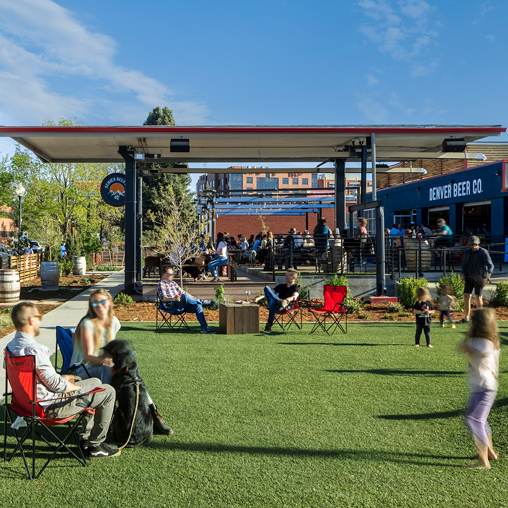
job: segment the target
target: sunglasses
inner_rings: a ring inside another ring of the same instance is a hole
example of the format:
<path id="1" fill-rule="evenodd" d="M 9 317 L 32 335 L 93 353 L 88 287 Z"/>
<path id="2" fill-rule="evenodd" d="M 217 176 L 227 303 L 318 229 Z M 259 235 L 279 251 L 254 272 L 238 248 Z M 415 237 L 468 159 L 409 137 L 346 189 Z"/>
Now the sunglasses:
<path id="1" fill-rule="evenodd" d="M 42 321 L 43 315 L 39 314 L 36 314 L 31 316 L 32 317 L 38 318 L 41 322 Z"/>
<path id="2" fill-rule="evenodd" d="M 104 306 L 105 306 L 108 301 L 109 300 L 105 298 L 105 299 L 100 300 L 91 302 L 92 307 L 97 308 L 99 305 L 100 304 Z"/>

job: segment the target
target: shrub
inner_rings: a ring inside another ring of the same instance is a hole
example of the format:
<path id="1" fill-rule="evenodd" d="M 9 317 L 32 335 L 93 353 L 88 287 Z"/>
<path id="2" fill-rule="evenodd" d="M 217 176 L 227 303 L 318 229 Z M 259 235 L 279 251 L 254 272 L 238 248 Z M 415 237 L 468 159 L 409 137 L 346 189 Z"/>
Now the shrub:
<path id="1" fill-rule="evenodd" d="M 381 318 L 383 319 L 390 320 L 394 320 L 395 318 L 395 316 L 391 314 L 387 314 Z"/>
<path id="2" fill-rule="evenodd" d="M 411 313 L 403 312 L 398 314 L 399 317 L 411 317 L 412 315 Z"/>
<path id="3" fill-rule="evenodd" d="M 397 286 L 397 295 L 402 306 L 407 309 L 412 308 L 416 300 L 416 292 L 419 287 L 428 287 L 428 282 L 425 278 L 421 278 L 409 277 L 400 280 Z"/>
<path id="4" fill-rule="evenodd" d="M 496 289 L 490 300 L 490 304 L 497 307 L 508 307 L 508 279 L 504 279 L 506 280 L 496 284 Z"/>
<path id="5" fill-rule="evenodd" d="M 371 315 L 367 314 L 358 314 L 358 318 L 360 319 L 364 319 L 367 320 L 371 318 Z"/>
<path id="6" fill-rule="evenodd" d="M 350 291 L 348 280 L 345 276 L 341 275 L 341 276 L 335 273 L 333 277 L 325 278 L 324 281 L 325 285 L 336 286 L 346 286 L 348 289 L 348 295 Z"/>
<path id="7" fill-rule="evenodd" d="M 69 259 L 63 261 L 59 261 L 59 267 L 60 273 L 64 275 L 68 275 L 71 274 L 72 270 L 72 261 Z"/>
<path id="8" fill-rule="evenodd" d="M 122 268 L 117 266 L 111 265 L 93 265 L 95 266 L 90 266 L 90 269 L 93 271 L 120 271 L 121 269 Z"/>
<path id="9" fill-rule="evenodd" d="M 440 290 L 443 285 L 450 285 L 453 289 L 453 294 L 457 299 L 457 307 L 453 310 L 462 311 L 464 307 L 464 283 L 460 274 L 453 272 L 449 275 L 443 276 L 439 281 L 437 289 L 439 297 Z"/>
<path id="10" fill-rule="evenodd" d="M 220 303 L 225 303 L 226 299 L 225 291 L 224 286 L 222 283 L 215 288 L 215 296 L 214 298 L 215 306 L 218 307 Z"/>
<path id="11" fill-rule="evenodd" d="M 364 305 L 362 300 L 359 298 L 346 297 L 344 304 L 346 308 L 348 313 L 357 313 L 361 311 Z"/>
<path id="12" fill-rule="evenodd" d="M 400 303 L 390 302 L 388 306 L 387 311 L 389 313 L 399 313 L 403 311 L 404 310 L 402 305 Z"/>
<path id="13" fill-rule="evenodd" d="M 124 293 L 120 293 L 115 297 L 114 302 L 114 304 L 117 305 L 128 305 L 126 306 L 134 305 L 134 301 L 130 295 Z"/>
<path id="14" fill-rule="evenodd" d="M 4 309 L 0 314 L 0 328 L 13 324 L 10 318 L 10 312 L 12 311 L 12 307 L 8 309 Z"/>

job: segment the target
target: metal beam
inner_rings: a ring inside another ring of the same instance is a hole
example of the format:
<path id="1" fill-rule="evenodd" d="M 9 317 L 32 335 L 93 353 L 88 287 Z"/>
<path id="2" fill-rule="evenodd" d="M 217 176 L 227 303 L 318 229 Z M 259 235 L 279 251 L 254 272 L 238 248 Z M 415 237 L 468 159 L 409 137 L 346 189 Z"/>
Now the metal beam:
<path id="1" fill-rule="evenodd" d="M 126 146 L 120 146 L 118 150 L 125 162 L 126 187 L 125 222 L 125 290 L 126 294 L 135 294 L 134 288 L 136 279 L 136 168 L 134 159 Z"/>
<path id="2" fill-rule="evenodd" d="M 337 159 L 335 162 L 335 230 L 337 227 L 341 233 L 346 227 L 346 183 L 345 160 Z"/>

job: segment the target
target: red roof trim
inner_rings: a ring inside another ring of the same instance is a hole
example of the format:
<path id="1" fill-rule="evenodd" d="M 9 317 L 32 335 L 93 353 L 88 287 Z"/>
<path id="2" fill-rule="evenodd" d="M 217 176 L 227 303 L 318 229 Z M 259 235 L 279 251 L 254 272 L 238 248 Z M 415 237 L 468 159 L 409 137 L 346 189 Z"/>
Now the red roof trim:
<path id="1" fill-rule="evenodd" d="M 0 127 L 0 133 L 22 135 L 50 133 L 52 134 L 75 133 L 100 134 L 145 133 L 213 133 L 236 134 L 331 134 L 363 134 L 368 135 L 372 133 L 381 134 L 451 134 L 471 133 L 486 134 L 498 134 L 506 132 L 506 127 L 477 127 L 473 126 L 447 127 L 349 127 L 233 127 L 219 127 L 215 126 L 207 127 L 161 126 L 140 126 L 112 127 L 98 126 L 94 127 L 82 126 L 39 126 L 37 127 Z"/>

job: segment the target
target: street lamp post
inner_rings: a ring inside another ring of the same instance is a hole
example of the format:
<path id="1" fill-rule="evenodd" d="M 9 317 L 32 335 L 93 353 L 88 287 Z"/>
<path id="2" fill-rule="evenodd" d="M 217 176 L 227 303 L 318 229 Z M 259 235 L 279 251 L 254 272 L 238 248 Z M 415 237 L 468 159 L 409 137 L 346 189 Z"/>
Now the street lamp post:
<path id="1" fill-rule="evenodd" d="M 18 225 L 19 229 L 18 240 L 18 248 L 19 248 L 22 232 L 22 199 L 25 195 L 26 194 L 26 190 L 20 182 L 17 186 L 15 191 L 19 201 L 19 205 L 18 212 L 19 210 Z"/>

